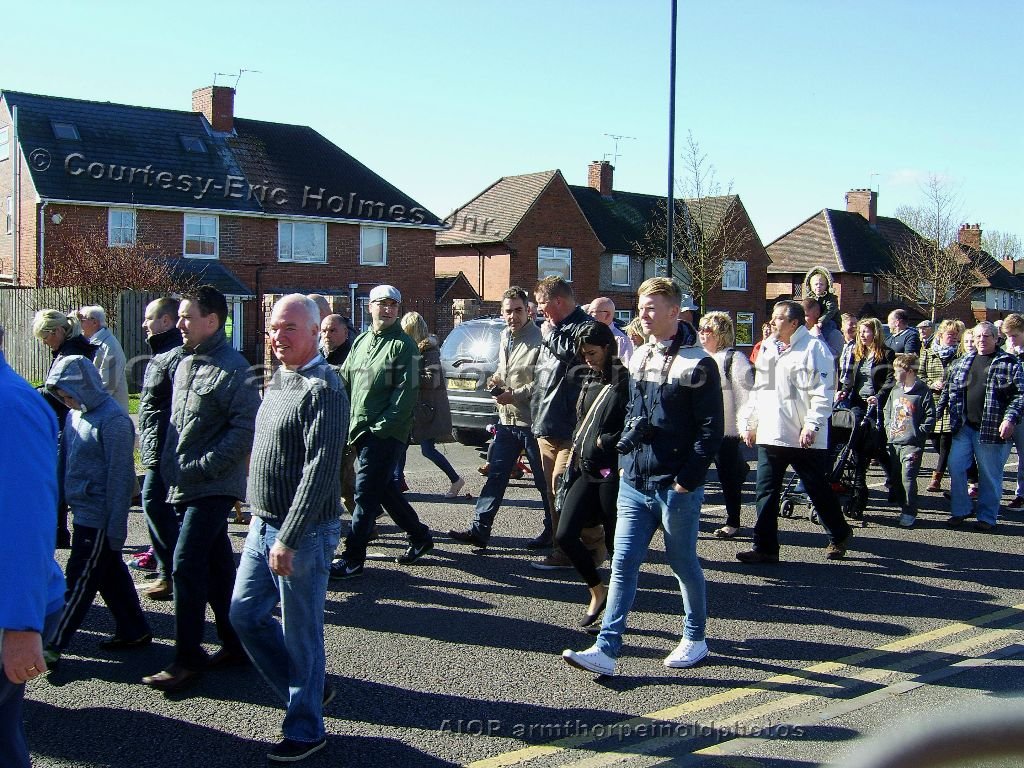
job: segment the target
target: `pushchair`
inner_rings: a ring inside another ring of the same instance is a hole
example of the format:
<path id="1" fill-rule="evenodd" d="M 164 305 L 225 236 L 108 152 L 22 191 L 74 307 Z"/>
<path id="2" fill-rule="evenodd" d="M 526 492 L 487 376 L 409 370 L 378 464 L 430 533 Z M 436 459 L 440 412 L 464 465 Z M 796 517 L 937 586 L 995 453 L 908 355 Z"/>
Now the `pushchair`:
<path id="1" fill-rule="evenodd" d="M 837 406 L 830 417 L 828 450 L 830 471 L 829 478 L 831 489 L 838 499 L 840 508 L 845 516 L 860 521 L 863 528 L 866 524 L 862 516 L 867 504 L 867 487 L 857 471 L 858 454 L 863 442 L 863 438 L 877 417 L 877 406 L 870 406 L 858 420 L 857 412 L 844 406 Z M 809 507 L 809 518 L 815 525 L 819 523 L 818 516 L 808 495 L 802 490 L 798 490 L 799 478 L 792 470 L 786 485 L 781 494 L 780 513 L 781 517 L 790 518 L 795 514 L 797 504 Z"/>

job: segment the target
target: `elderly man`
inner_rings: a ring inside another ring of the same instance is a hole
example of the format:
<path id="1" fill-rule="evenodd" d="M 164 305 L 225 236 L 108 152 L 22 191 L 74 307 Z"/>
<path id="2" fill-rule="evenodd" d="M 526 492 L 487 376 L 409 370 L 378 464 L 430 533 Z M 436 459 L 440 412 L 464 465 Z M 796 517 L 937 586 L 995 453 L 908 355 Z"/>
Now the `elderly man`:
<path id="1" fill-rule="evenodd" d="M 919 354 L 922 346 L 917 330 L 909 325 L 907 313 L 901 309 L 896 309 L 889 314 L 887 321 L 890 331 L 890 335 L 885 344 L 896 353 L 912 353 Z"/>
<path id="2" fill-rule="evenodd" d="M 926 319 L 922 321 L 917 325 L 917 329 L 922 346 L 922 349 L 927 349 L 931 344 L 934 338 L 935 327 L 932 321 Z"/>
<path id="3" fill-rule="evenodd" d="M 234 556 L 227 532 L 227 519 L 236 499 L 245 499 L 247 458 L 252 447 L 255 417 L 260 404 L 258 377 L 250 372 L 247 361 L 233 348 L 224 331 L 228 308 L 225 296 L 212 286 L 205 284 L 183 298 L 178 309 L 178 326 L 185 345 L 174 375 L 171 414 L 160 469 L 181 526 L 174 553 L 172 575 L 175 616 L 175 654 L 173 662 L 161 672 L 143 678 L 142 683 L 164 691 L 179 691 L 194 682 L 204 670 L 246 663 L 247 659 L 228 615 L 235 574 Z M 209 658 L 202 646 L 207 603 L 211 604 L 222 649 Z"/>
<path id="4" fill-rule="evenodd" d="M 106 313 L 100 305 L 82 306 L 78 313 L 83 335 L 97 349 L 93 362 L 99 372 L 105 389 L 123 409 L 127 414 L 129 405 L 127 382 L 125 373 L 126 365 L 126 356 L 118 340 L 107 326 Z"/>
<path id="5" fill-rule="evenodd" d="M 53 556 L 57 501 L 57 423 L 53 411 L 39 393 L 9 367 L 2 352 L 4 331 L 0 326 L 0 400 L 4 405 L 4 436 L 0 443 L 0 585 L 0 703 L 0 755 L 8 768 L 30 768 L 30 757 L 24 733 L 23 702 L 26 682 L 48 671 L 43 656 L 42 637 L 60 616 L 64 601 L 64 578 Z"/>
<path id="6" fill-rule="evenodd" d="M 142 590 L 142 595 L 155 600 L 170 600 L 173 593 L 172 578 L 173 556 L 178 536 L 178 523 L 174 507 L 166 501 L 167 487 L 160 472 L 160 462 L 169 423 L 172 401 L 172 382 L 183 344 L 181 333 L 176 327 L 179 300 L 165 297 L 150 302 L 146 307 L 143 325 L 153 355 L 146 367 L 139 403 L 138 424 L 140 462 L 146 470 L 142 488 L 142 504 L 152 544 L 159 577 L 153 584 Z"/>
<path id="7" fill-rule="evenodd" d="M 608 297 L 598 297 L 591 302 L 588 309 L 588 314 L 596 320 L 609 327 L 616 340 L 617 348 L 617 357 L 627 366 L 633 350 L 633 343 L 625 333 L 614 324 L 615 310 L 615 304 Z"/>
<path id="8" fill-rule="evenodd" d="M 343 365 L 351 349 L 352 343 L 349 333 L 349 328 L 343 317 L 338 314 L 328 314 L 320 324 L 320 339 L 319 350 L 329 364 L 339 368 Z"/>
<path id="9" fill-rule="evenodd" d="M 967 472 L 976 458 L 979 474 L 979 489 L 974 530 L 991 532 L 998 523 L 1003 474 L 1014 434 L 1024 414 L 1024 368 L 1014 355 L 997 347 L 997 330 L 991 322 L 981 322 L 974 329 L 972 338 L 974 347 L 951 366 L 947 385 L 943 390 L 937 410 L 948 409 L 953 440 L 949 456 L 951 487 L 951 514 L 947 521 L 948 527 L 959 527 L 971 513 L 971 500 L 968 495 Z"/>
<path id="10" fill-rule="evenodd" d="M 489 468 L 486 481 L 476 504 L 473 524 L 467 529 L 448 530 L 448 536 L 459 542 L 486 548 L 497 512 L 503 500 L 512 471 L 516 468 L 520 452 L 526 452 L 537 488 L 540 492 L 545 514 L 544 527 L 541 538 L 550 540 L 552 534 L 550 530 L 549 493 L 546 486 L 537 441 L 530 429 L 532 422 L 530 404 L 535 382 L 535 367 L 541 344 L 541 331 L 531 320 L 527 308 L 527 295 L 521 287 L 513 286 L 503 294 L 501 313 L 507 325 L 501 334 L 497 370 L 489 382 L 497 405 L 499 422 L 496 427 L 494 441 L 489 453 Z"/>
<path id="11" fill-rule="evenodd" d="M 551 531 L 557 530 L 558 512 L 553 503 L 557 495 L 556 481 L 561 479 L 569 458 L 572 434 L 577 422 L 576 405 L 580 391 L 585 367 L 579 358 L 576 345 L 576 332 L 590 319 L 577 304 L 571 286 L 560 277 L 546 277 L 538 283 L 535 292 L 538 308 L 547 319 L 542 329 L 543 340 L 537 363 L 531 406 L 533 415 L 532 429 L 540 450 L 545 480 L 551 494 Z M 599 565 L 607 556 L 602 527 L 583 529 L 582 539 Z M 530 564 L 534 568 L 548 570 L 572 567 L 571 560 L 557 547 L 546 557 Z M 543 533 L 527 545 L 533 549 L 551 543 L 546 525 Z"/>
<path id="12" fill-rule="evenodd" d="M 781 492 L 787 467 L 793 466 L 832 540 L 824 553 L 829 560 L 844 558 L 853 534 L 828 483 L 829 468 L 827 458 L 828 429 L 835 388 L 835 370 L 833 358 L 822 342 L 811 336 L 804 325 L 805 319 L 802 306 L 793 300 L 775 304 L 772 317 L 774 335 L 764 344 L 756 362 L 754 390 L 738 417 L 739 431 L 747 446 L 758 448 L 756 499 L 757 516 L 753 536 L 753 550 L 737 552 L 736 558 L 742 563 L 773 563 L 779 561 L 778 518 Z"/>
<path id="13" fill-rule="evenodd" d="M 299 294 L 290 294 L 276 302 L 270 318 L 270 346 L 282 365 L 275 371 L 257 415 L 248 486 L 253 517 L 241 557 L 231 602 L 230 618 L 254 664 L 287 707 L 282 741 L 267 754 L 270 761 L 295 762 L 321 749 L 326 743 L 322 702 L 333 698 L 333 690 L 325 690 L 324 611 L 331 555 L 340 539 L 339 472 L 342 448 L 337 436 L 347 431 L 349 402 L 339 376 L 318 351 L 319 312 L 314 302 Z M 276 604 L 281 603 L 281 621 L 274 616 Z"/>
<path id="14" fill-rule="evenodd" d="M 408 444 L 419 387 L 418 348 L 399 323 L 401 294 L 393 285 L 380 285 L 371 290 L 369 300 L 372 327 L 356 339 L 341 374 L 351 401 L 349 444 L 356 452 L 354 497 L 355 503 L 350 534 L 346 537 L 343 555 L 331 565 L 331 578 L 346 579 L 362 574 L 373 523 L 384 509 L 408 536 L 410 546 L 395 562 L 411 565 L 434 548 L 433 540 L 429 530 L 402 494 L 393 478 L 400 454 Z"/>

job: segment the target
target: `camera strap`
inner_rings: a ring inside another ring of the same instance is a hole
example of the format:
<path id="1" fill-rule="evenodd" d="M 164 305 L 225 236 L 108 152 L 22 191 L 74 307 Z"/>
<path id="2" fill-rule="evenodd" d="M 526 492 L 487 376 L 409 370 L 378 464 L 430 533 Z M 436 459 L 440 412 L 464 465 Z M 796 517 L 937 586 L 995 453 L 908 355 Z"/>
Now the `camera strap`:
<path id="1" fill-rule="evenodd" d="M 678 329 L 663 359 L 659 375 L 658 384 L 654 393 L 654 398 L 649 404 L 642 385 L 642 379 L 646 374 L 647 367 L 656 350 L 656 345 L 649 345 L 646 355 L 638 369 L 642 378 L 638 378 L 635 382 L 636 387 L 645 411 L 648 417 L 652 416 L 663 388 L 668 381 L 670 370 L 675 358 L 683 344 L 683 334 Z"/>

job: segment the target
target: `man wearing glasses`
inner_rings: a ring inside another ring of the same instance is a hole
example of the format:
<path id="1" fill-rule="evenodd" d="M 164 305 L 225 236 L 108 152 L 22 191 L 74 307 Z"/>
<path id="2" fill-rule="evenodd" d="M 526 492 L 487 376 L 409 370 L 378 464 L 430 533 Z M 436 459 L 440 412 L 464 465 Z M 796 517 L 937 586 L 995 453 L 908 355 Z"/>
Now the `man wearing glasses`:
<path id="1" fill-rule="evenodd" d="M 945 523 L 950 527 L 959 527 L 971 513 L 971 502 L 967 486 L 967 472 L 976 457 L 979 473 L 979 491 L 974 529 L 983 532 L 990 532 L 997 526 L 1004 466 L 1008 457 L 1013 435 L 1024 411 L 1024 368 L 1015 356 L 997 347 L 997 330 L 991 322 L 980 322 L 973 331 L 974 348 L 951 367 L 948 383 L 942 393 L 937 409 L 940 414 L 947 406 L 953 439 L 949 457 L 949 467 L 951 482 L 951 515 Z"/>
<path id="2" fill-rule="evenodd" d="M 410 436 L 419 385 L 418 349 L 416 344 L 402 329 L 399 322 L 401 295 L 396 287 L 381 284 L 370 291 L 369 305 L 372 327 L 356 339 L 342 369 L 341 376 L 350 397 L 351 411 L 348 439 L 352 449 L 356 451 L 354 502 L 351 531 L 346 538 L 344 552 L 331 566 L 331 579 L 346 579 L 359 576 L 362 572 L 373 524 L 383 508 L 409 537 L 409 547 L 396 561 L 401 564 L 413 564 L 434 547 L 429 529 L 403 496 L 393 478 L 398 459 Z"/>

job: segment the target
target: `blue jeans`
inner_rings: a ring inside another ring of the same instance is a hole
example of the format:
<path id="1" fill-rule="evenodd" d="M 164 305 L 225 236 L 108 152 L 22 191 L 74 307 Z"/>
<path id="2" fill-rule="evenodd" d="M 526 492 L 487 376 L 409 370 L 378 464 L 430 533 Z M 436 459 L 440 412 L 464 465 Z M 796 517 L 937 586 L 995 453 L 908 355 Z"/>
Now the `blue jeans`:
<path id="1" fill-rule="evenodd" d="M 418 545 L 431 540 L 429 528 L 420 521 L 415 511 L 401 493 L 393 480 L 394 472 L 400 454 L 407 447 L 397 439 L 364 435 L 359 441 L 355 462 L 355 487 L 354 491 L 355 509 L 352 516 L 351 530 L 345 541 L 343 556 L 350 564 L 361 564 L 365 562 L 367 544 L 374 521 L 385 510 L 396 524 L 408 535 L 411 544 Z"/>
<path id="2" fill-rule="evenodd" d="M 269 554 L 279 532 L 275 526 L 254 516 L 245 542 L 231 600 L 230 617 L 246 651 L 275 693 L 287 706 L 283 727 L 284 738 L 305 742 L 319 741 L 325 734 L 322 702 L 325 678 L 324 611 L 331 558 L 340 538 L 341 522 L 337 519 L 326 521 L 306 532 L 294 552 L 292 574 L 284 578 L 270 571 Z M 282 621 L 275 619 L 274 610 L 280 601 Z"/>
<path id="3" fill-rule="evenodd" d="M 1017 456 L 1017 469 L 1016 476 L 1015 497 L 1024 497 L 1024 457 L 1024 428 L 1019 425 L 1015 429 L 1012 438 L 1012 443 L 1016 450 Z"/>
<path id="4" fill-rule="evenodd" d="M 488 456 L 489 469 L 486 481 L 475 506 L 475 518 L 471 529 L 486 540 L 490 535 L 494 520 L 503 500 L 509 481 L 509 474 L 516 468 L 520 452 L 525 450 L 537 489 L 540 493 L 544 511 L 544 524 L 543 535 L 550 537 L 552 533 L 549 497 L 545 481 L 538 444 L 529 427 L 524 427 L 498 424 Z"/>
<path id="5" fill-rule="evenodd" d="M 452 483 L 458 480 L 460 476 L 447 459 L 436 447 L 435 440 L 419 440 L 420 449 L 422 456 L 429 460 L 442 470 Z M 399 459 L 394 476 L 395 482 L 400 482 L 404 476 L 407 451 L 403 450 Z"/>
<path id="6" fill-rule="evenodd" d="M 25 685 L 11 683 L 0 663 L 0 754 L 5 768 L 30 768 L 30 755 L 24 731 L 23 704 Z M 44 647 L 63 611 L 57 610 L 46 617 L 41 637 Z"/>
<path id="7" fill-rule="evenodd" d="M 170 580 L 172 575 L 174 550 L 177 542 L 179 526 L 174 506 L 166 502 L 167 488 L 158 468 L 151 468 L 146 471 L 142 487 L 142 504 L 160 575 L 163 579 Z"/>
<path id="8" fill-rule="evenodd" d="M 1011 442 L 995 443 L 982 443 L 979 438 L 979 432 L 965 424 L 953 437 L 949 458 L 949 469 L 951 484 L 951 516 L 964 518 L 970 513 L 971 505 L 967 487 L 967 473 L 975 457 L 979 474 L 979 494 L 977 504 L 977 520 L 993 525 L 997 524 L 1001 497 L 1004 466 L 1008 458 Z"/>
<path id="9" fill-rule="evenodd" d="M 659 526 L 663 527 L 667 560 L 680 585 L 684 612 L 682 638 L 695 641 L 704 640 L 706 623 L 706 588 L 704 575 L 697 556 L 696 545 L 700 513 L 704 495 L 703 485 L 683 495 L 669 488 L 647 493 L 638 490 L 622 479 L 619 489 L 617 522 L 607 605 L 597 643 L 598 648 L 611 658 L 618 658 L 627 617 L 636 595 L 638 575 L 653 536 Z"/>
<path id="10" fill-rule="evenodd" d="M 218 635 L 225 649 L 234 653 L 242 653 L 242 648 L 236 633 L 229 622 L 229 610 L 235 575 L 234 555 L 227 533 L 227 517 L 234 504 L 234 498 L 226 495 L 198 499 L 176 506 L 176 512 L 182 521 L 174 556 L 172 574 L 175 616 L 175 661 L 189 670 L 201 670 L 206 664 L 207 656 L 202 646 L 205 624 L 207 602 L 213 611 Z"/>

